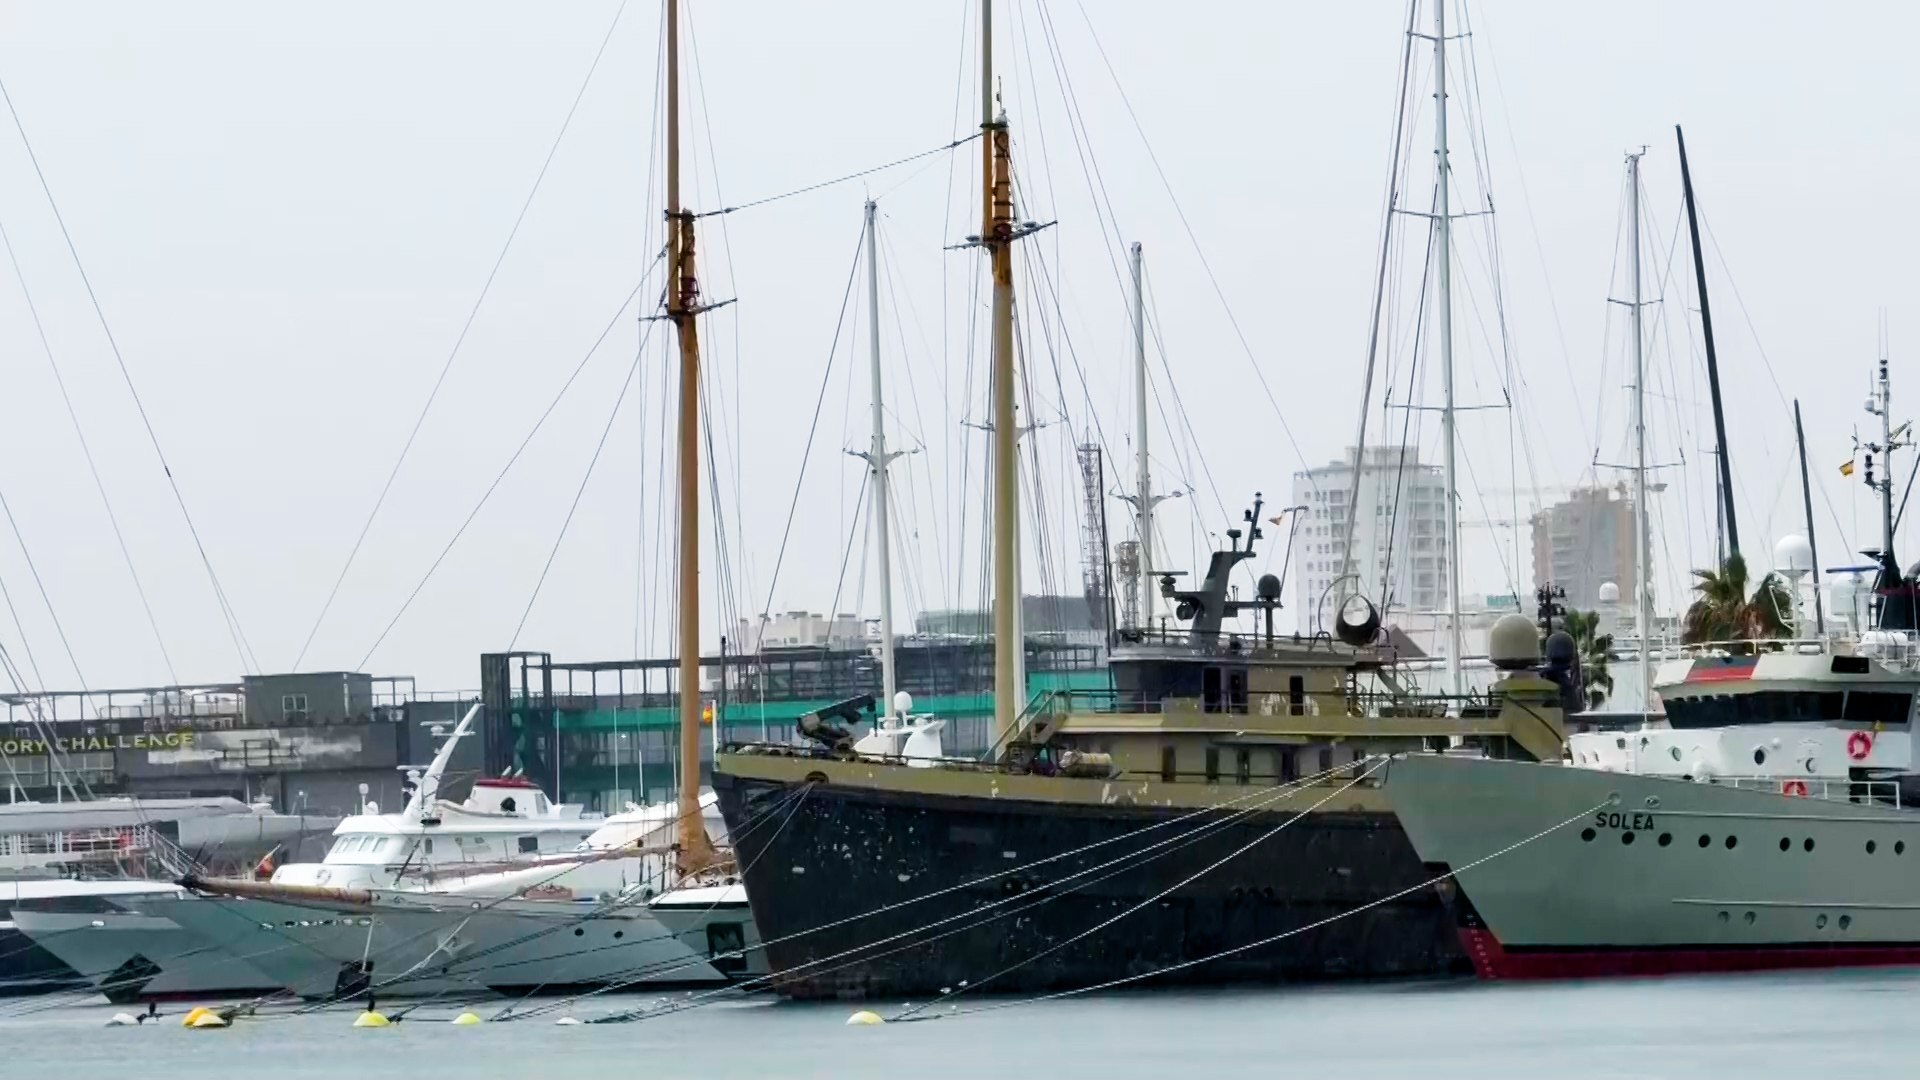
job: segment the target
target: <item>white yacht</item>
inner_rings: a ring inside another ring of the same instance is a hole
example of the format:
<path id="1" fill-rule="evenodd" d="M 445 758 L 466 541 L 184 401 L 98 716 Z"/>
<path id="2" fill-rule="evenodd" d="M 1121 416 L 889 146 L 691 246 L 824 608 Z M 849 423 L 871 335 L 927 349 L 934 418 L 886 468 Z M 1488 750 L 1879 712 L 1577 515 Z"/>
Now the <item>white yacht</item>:
<path id="1" fill-rule="evenodd" d="M 105 964 L 75 931 L 118 921 L 120 912 L 108 900 L 179 892 L 178 887 L 146 876 L 181 862 L 180 852 L 191 852 L 217 866 L 249 866 L 272 850 L 300 851 L 309 843 L 322 842 L 340 819 L 279 814 L 263 803 L 250 805 L 230 797 L 178 798 L 110 797 L 49 802 L 17 801 L 0 805 L 0 993 L 24 993 L 107 985 L 115 988 L 146 983 L 150 964 L 130 952 L 108 949 L 115 959 Z"/>
<path id="2" fill-rule="evenodd" d="M 467 799 L 455 802 L 438 798 L 456 741 L 467 734 L 478 711 L 471 709 L 416 781 L 406 809 L 394 814 L 379 814 L 377 804 L 336 824 L 332 847 L 320 862 L 291 862 L 272 871 L 271 883 L 293 890 L 320 888 L 430 888 L 471 875 L 496 873 L 513 865 L 568 853 L 604 823 L 603 817 L 585 815 L 577 805 L 554 805 L 536 785 L 512 777 L 476 780 Z M 115 1002 L 198 995 L 249 994 L 286 985 L 264 974 L 256 958 L 231 947 L 234 928 L 259 922 L 241 908 L 251 900 L 208 900 L 171 884 L 152 882 L 142 888 L 95 899 L 75 909 L 43 901 L 28 905 L 40 911 L 20 911 L 19 930 Z M 177 917 L 211 902 L 213 919 L 197 922 Z"/>

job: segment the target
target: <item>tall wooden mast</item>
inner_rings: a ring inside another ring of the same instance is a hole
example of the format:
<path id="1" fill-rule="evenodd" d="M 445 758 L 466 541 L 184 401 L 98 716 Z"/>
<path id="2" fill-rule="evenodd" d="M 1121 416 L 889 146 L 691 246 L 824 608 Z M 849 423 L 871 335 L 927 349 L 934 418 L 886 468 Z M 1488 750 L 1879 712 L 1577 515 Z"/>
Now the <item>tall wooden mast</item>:
<path id="1" fill-rule="evenodd" d="M 991 343 L 993 451 L 993 562 L 995 661 L 994 747 L 1002 747 L 1013 729 L 1024 700 L 1019 674 L 1022 647 L 1017 617 L 1020 600 L 1017 568 L 1019 496 L 1017 469 L 1018 420 L 1015 411 L 1014 343 L 1012 326 L 1013 284 L 1011 246 L 1016 237 L 1010 172 L 1010 134 L 1007 119 L 994 111 L 991 0 L 982 0 L 981 45 L 983 157 L 983 213 L 981 243 L 988 252 L 992 273 Z"/>
<path id="2" fill-rule="evenodd" d="M 680 193 L 680 118 L 678 36 L 678 0 L 665 0 L 666 110 L 666 210 L 669 274 L 665 298 L 667 316 L 675 325 L 681 358 L 678 421 L 678 679 L 680 714 L 677 838 L 679 874 L 683 876 L 712 867 L 720 860 L 706 832 L 699 802 L 701 699 L 700 685 L 699 552 L 699 412 L 700 358 L 696 319 L 701 310 L 696 266 L 693 215 L 682 207 Z"/>

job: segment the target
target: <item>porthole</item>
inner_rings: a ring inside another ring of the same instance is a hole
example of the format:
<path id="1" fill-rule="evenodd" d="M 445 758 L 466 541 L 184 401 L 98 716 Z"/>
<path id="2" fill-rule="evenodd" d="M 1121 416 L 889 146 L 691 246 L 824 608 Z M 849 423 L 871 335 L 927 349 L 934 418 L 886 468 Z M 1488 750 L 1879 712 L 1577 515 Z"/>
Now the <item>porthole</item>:
<path id="1" fill-rule="evenodd" d="M 1766 758 L 1766 752 L 1764 748 L 1756 748 L 1753 752 L 1753 760 L 1756 765 L 1764 765 Z"/>
<path id="2" fill-rule="evenodd" d="M 1736 849 L 1738 842 L 1737 836 L 1729 835 L 1725 841 L 1725 847 L 1729 850 Z"/>
<path id="3" fill-rule="evenodd" d="M 1752 911 L 1748 911 L 1743 914 L 1743 921 L 1748 925 L 1753 925 L 1756 920 L 1756 914 Z"/>
<path id="4" fill-rule="evenodd" d="M 1779 842 L 1779 849 L 1783 852 L 1789 851 L 1791 847 L 1791 843 L 1790 838 L 1782 837 Z"/>
<path id="5" fill-rule="evenodd" d="M 1867 854 L 1875 854 L 1877 846 L 1876 842 L 1872 840 L 1868 840 L 1865 844 L 1865 850 Z"/>
<path id="6" fill-rule="evenodd" d="M 1682 757 L 1682 751 L 1677 745 L 1669 748 L 1669 754 L 1672 760 L 1676 762 L 1680 761 Z"/>
<path id="7" fill-rule="evenodd" d="M 1811 853 L 1815 847 L 1815 842 L 1813 838 L 1809 837 L 1803 840 L 1803 851 Z"/>
<path id="8" fill-rule="evenodd" d="M 616 930 L 613 935 L 614 939 L 618 940 L 624 937 L 624 930 Z"/>
<path id="9" fill-rule="evenodd" d="M 1596 837 L 1596 831 L 1590 827 L 1582 830 L 1581 839 L 1585 842 L 1592 842 Z"/>
<path id="10" fill-rule="evenodd" d="M 1817 916 L 1815 922 L 1816 929 L 1825 929 L 1828 923 L 1828 916 L 1824 913 Z"/>
<path id="11" fill-rule="evenodd" d="M 1658 845 L 1662 847 L 1670 846 L 1673 836 L 1669 833 L 1661 833 L 1658 839 Z"/>
<path id="12" fill-rule="evenodd" d="M 1838 918 L 1838 926 L 1842 931 L 1849 929 L 1852 923 L 1851 915 L 1843 914 Z"/>
<path id="13" fill-rule="evenodd" d="M 574 936 L 579 937 L 584 935 L 584 928 L 575 928 L 573 932 Z"/>
<path id="14" fill-rule="evenodd" d="M 1621 835 L 1621 841 L 1623 845 L 1631 845 L 1634 841 L 1635 833 L 1631 831 L 1624 831 Z"/>
<path id="15" fill-rule="evenodd" d="M 1705 848 L 1710 846 L 1711 840 L 1710 836 L 1703 834 L 1698 838 L 1698 847 Z"/>
<path id="16" fill-rule="evenodd" d="M 1717 913 L 1717 919 L 1719 923 L 1726 924 L 1730 922 L 1730 913 L 1724 910 Z"/>

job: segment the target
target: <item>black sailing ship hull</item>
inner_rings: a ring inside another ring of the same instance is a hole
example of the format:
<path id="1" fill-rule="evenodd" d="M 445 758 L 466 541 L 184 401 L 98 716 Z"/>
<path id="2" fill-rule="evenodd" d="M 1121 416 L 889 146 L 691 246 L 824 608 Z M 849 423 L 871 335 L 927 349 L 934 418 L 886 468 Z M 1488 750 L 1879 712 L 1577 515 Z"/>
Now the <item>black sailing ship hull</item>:
<path id="1" fill-rule="evenodd" d="M 1149 985 L 1291 982 L 1472 976 L 1453 919 L 1441 901 L 1395 817 L 1384 811 L 1245 814 L 1230 824 L 1185 809 L 1081 805 L 895 792 L 815 783 L 802 795 L 789 783 L 719 773 L 715 785 L 778 993 L 797 998 L 928 997 L 965 987 L 977 992 L 1027 993 L 1091 987 L 1138 975 Z M 1198 873 L 1198 878 L 1093 933 L 1086 932 Z M 1267 939 L 1277 941 L 1195 963 Z M 1404 889 L 1407 896 L 1360 910 Z M 1075 854 L 1033 865 L 1062 851 Z"/>

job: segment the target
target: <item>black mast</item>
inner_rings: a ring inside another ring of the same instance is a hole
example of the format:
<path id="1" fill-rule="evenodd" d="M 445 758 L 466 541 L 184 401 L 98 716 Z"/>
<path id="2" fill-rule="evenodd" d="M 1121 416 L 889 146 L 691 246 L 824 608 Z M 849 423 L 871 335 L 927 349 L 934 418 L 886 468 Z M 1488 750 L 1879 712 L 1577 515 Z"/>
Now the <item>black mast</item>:
<path id="1" fill-rule="evenodd" d="M 1799 401 L 1795 398 L 1794 405 L 1795 428 L 1803 490 L 1803 501 L 1812 577 L 1817 632 L 1822 639 L 1825 635 L 1823 605 L 1820 590 L 1820 577 L 1814 528 L 1814 520 L 1810 497 L 1810 485 Z M 1796 636 L 1803 636 L 1796 628 Z"/>
<path id="2" fill-rule="evenodd" d="M 1707 369 L 1718 453 L 1719 484 L 1725 519 L 1729 556 L 1738 556 L 1740 551 L 1730 471 L 1730 464 L 1716 354 L 1695 200 L 1681 126 L 1675 125 L 1695 274 L 1702 321 Z"/>

